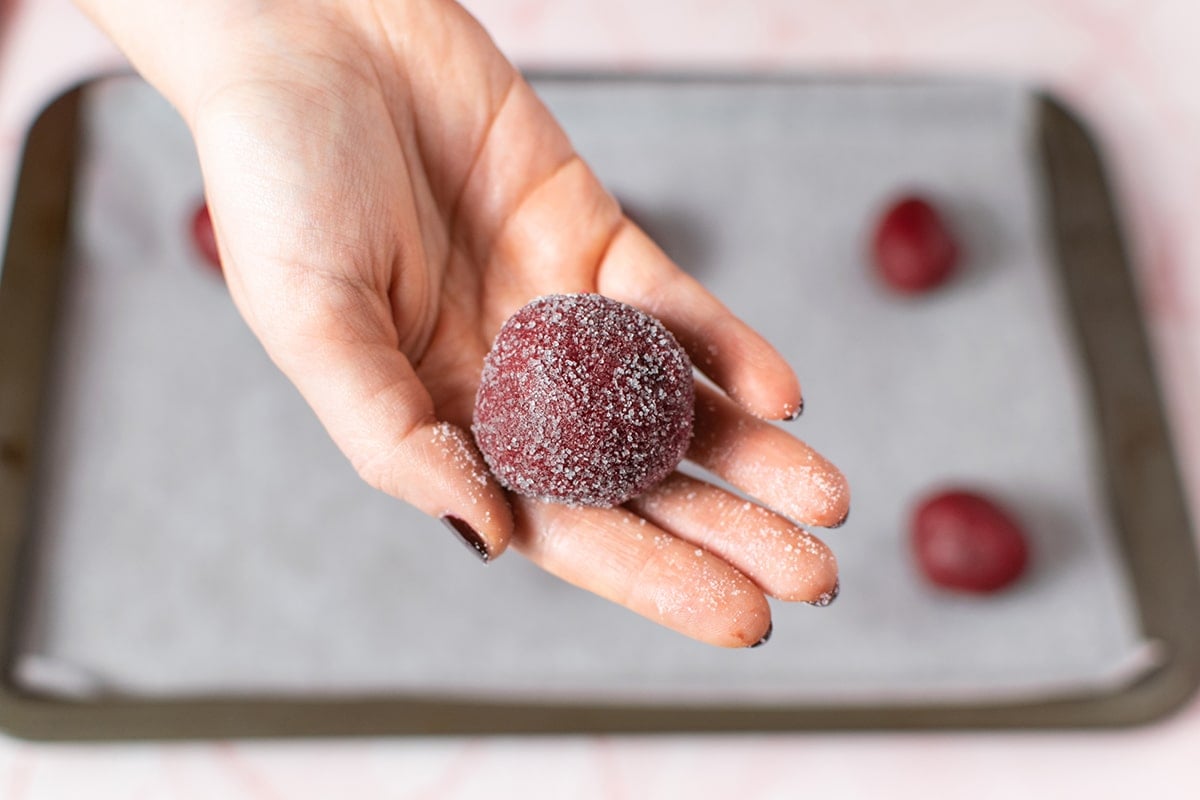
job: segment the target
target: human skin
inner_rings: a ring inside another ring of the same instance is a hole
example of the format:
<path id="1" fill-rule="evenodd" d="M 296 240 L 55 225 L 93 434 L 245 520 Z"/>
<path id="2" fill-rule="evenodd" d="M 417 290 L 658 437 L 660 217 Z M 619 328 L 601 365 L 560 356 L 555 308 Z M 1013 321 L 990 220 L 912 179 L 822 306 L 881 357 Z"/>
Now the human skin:
<path id="1" fill-rule="evenodd" d="M 449 0 L 77 0 L 125 52 L 137 69 L 174 104 L 194 134 L 227 282 L 235 304 L 276 365 L 292 380 L 365 482 L 438 518 L 455 517 L 473 530 L 488 561 L 511 545 L 541 568 L 690 637 L 724 647 L 754 646 L 771 630 L 766 593 L 790 602 L 828 598 L 838 577 L 830 550 L 800 525 L 840 525 L 849 509 L 845 478 L 820 455 L 765 420 L 791 418 L 803 406 L 798 379 L 774 349 L 678 267 L 621 212 L 526 82 L 465 10 Z M 597 291 L 661 318 L 718 390 L 698 383 L 695 438 L 688 457 L 761 502 L 747 503 L 714 485 L 679 475 L 626 506 L 613 509 L 573 508 L 509 495 L 490 477 L 468 433 L 484 354 L 502 323 L 521 306 L 541 294 Z"/>

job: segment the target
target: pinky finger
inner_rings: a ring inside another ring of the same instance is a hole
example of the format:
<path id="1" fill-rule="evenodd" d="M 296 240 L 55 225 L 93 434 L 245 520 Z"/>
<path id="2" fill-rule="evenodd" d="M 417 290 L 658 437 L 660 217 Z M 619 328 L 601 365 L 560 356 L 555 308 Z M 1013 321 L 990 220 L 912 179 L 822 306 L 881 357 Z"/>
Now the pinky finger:
<path id="1" fill-rule="evenodd" d="M 623 226 L 610 247 L 599 275 L 598 291 L 647 311 L 662 320 L 688 352 L 695 366 L 718 385 L 746 411 L 763 419 L 791 419 L 803 409 L 803 400 L 798 380 L 786 360 L 759 334 L 737 317 L 698 282 L 679 268 L 639 229 L 628 223 Z"/>

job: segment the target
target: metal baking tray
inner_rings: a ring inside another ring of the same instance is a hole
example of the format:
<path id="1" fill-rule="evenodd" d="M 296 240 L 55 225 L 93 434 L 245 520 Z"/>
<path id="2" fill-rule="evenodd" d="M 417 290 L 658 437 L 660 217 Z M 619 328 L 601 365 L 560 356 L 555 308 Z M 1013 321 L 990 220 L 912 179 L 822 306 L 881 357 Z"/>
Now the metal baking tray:
<path id="1" fill-rule="evenodd" d="M 30 565 L 41 522 L 36 501 L 47 477 L 40 467 L 47 405 L 68 258 L 83 89 L 75 89 L 51 104 L 31 129 L 24 154 L 0 285 L 0 622 L 1 662 L 0 725 L 15 735 L 37 739 L 193 738 L 199 737 L 475 733 L 750 731 L 953 728 L 1027 728 L 1117 726 L 1151 721 L 1180 706 L 1200 683 L 1200 637 L 1195 637 L 1195 620 L 1200 618 L 1200 587 L 1194 542 L 1132 280 L 1103 169 L 1091 139 L 1073 115 L 1049 97 L 1038 96 L 1036 127 L 1048 220 L 1067 320 L 1074 332 L 1089 385 L 1103 477 L 1121 555 L 1127 569 L 1144 637 L 1157 643 L 1161 657 L 1154 668 L 1131 684 L 1107 692 L 1063 692 L 1050 699 L 943 702 L 726 704 L 671 702 L 632 702 L 467 698 L 429 693 L 370 693 L 300 698 L 245 695 L 135 698 L 115 694 L 77 700 L 25 690 L 14 674 L 20 630 L 28 608 Z M 699 77 L 605 76 L 602 80 L 646 80 L 687 86 Z M 703 79 L 758 84 L 797 80 L 792 78 L 707 76 Z M 555 80 L 590 82 L 595 76 L 559 76 Z"/>

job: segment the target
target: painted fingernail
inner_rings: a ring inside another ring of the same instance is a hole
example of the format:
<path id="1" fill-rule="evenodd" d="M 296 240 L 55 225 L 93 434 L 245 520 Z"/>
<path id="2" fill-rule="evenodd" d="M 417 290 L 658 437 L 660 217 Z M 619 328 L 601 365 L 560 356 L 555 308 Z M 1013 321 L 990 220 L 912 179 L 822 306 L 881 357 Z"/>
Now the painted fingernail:
<path id="1" fill-rule="evenodd" d="M 840 520 L 833 524 L 828 526 L 830 529 L 834 529 L 839 528 L 845 525 L 848 520 L 850 512 L 850 509 L 848 508 L 845 513 Z"/>
<path id="2" fill-rule="evenodd" d="M 486 564 L 490 561 L 490 554 L 483 540 L 475 530 L 463 520 L 453 515 L 448 515 L 440 518 L 444 525 L 455 534 L 456 538 L 464 544 Z"/>
<path id="3" fill-rule="evenodd" d="M 768 628 L 760 640 L 753 644 L 748 646 L 750 648 L 756 648 L 761 646 L 768 642 L 773 632 L 773 622 L 770 622 Z"/>
<path id="4" fill-rule="evenodd" d="M 837 598 L 840 592 L 840 578 L 834 581 L 836 582 L 829 591 L 822 594 L 812 601 L 806 601 L 808 605 L 816 607 L 826 607 L 832 604 Z"/>
<path id="5" fill-rule="evenodd" d="M 783 420 L 789 422 L 794 421 L 802 415 L 804 410 L 804 402 L 802 398 L 793 412 L 784 417 Z"/>

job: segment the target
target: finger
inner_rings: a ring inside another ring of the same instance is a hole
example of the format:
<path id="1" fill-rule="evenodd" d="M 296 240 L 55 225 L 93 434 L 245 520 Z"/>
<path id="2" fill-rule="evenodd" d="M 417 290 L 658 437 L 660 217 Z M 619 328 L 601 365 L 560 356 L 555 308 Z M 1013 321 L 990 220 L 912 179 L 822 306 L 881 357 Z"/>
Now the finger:
<path id="1" fill-rule="evenodd" d="M 707 375 L 741 406 L 754 415 L 767 419 L 791 419 L 803 409 L 801 390 L 794 372 L 780 354 L 755 331 L 736 317 L 697 281 L 678 268 L 643 232 L 627 221 L 615 235 L 600 266 L 596 291 L 640 308 L 662 320 L 688 352 L 695 366 Z"/>
<path id="2" fill-rule="evenodd" d="M 695 432 L 687 457 L 781 514 L 801 524 L 836 527 L 844 523 L 849 513 L 850 493 L 846 479 L 839 470 L 806 444 L 777 427 L 747 414 L 711 387 L 697 382 Z"/>
<path id="3" fill-rule="evenodd" d="M 496 327 L 513 311 L 534 296 L 549 293 L 594 291 L 594 270 L 621 216 L 615 201 L 600 184 L 531 87 L 516 73 L 494 112 L 485 136 L 466 176 L 456 207 L 459 220 L 470 221 L 455 228 L 472 260 L 486 270 L 489 286 L 500 296 L 487 299 L 492 312 L 504 314 L 493 321 Z"/>
<path id="4" fill-rule="evenodd" d="M 750 578 L 767 594 L 783 600 L 827 604 L 838 582 L 836 558 L 824 543 L 778 514 L 707 483 L 675 472 L 658 486 L 627 504 L 636 513 L 683 540 L 712 552 Z"/>
<path id="5" fill-rule="evenodd" d="M 305 397 L 334 440 L 366 482 L 448 523 L 453 531 L 486 562 L 504 552 L 512 531 L 512 519 L 506 496 L 492 478 L 470 436 L 463 429 L 437 419 L 432 399 L 390 333 L 388 303 L 367 289 L 345 282 L 316 279 L 308 284 L 280 283 L 272 299 L 287 312 L 258 319 L 267 351 Z"/>
<path id="6" fill-rule="evenodd" d="M 748 647 L 763 641 L 771 627 L 770 610 L 765 596 L 752 581 L 715 555 L 675 537 L 624 509 L 573 508 L 517 497 L 514 501 L 517 528 L 513 545 L 540 567 L 570 583 L 619 604 L 651 620 L 697 640 L 722 647 Z"/>

